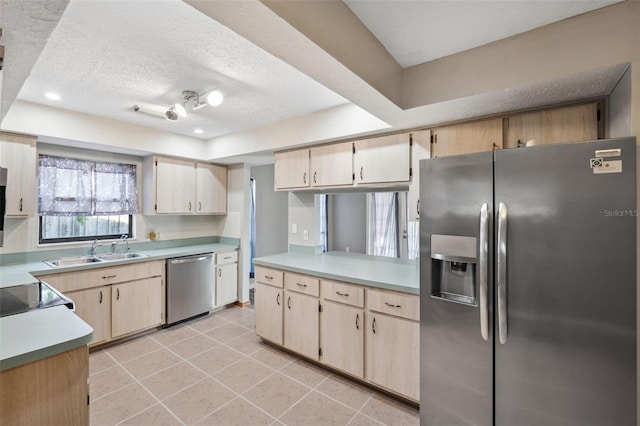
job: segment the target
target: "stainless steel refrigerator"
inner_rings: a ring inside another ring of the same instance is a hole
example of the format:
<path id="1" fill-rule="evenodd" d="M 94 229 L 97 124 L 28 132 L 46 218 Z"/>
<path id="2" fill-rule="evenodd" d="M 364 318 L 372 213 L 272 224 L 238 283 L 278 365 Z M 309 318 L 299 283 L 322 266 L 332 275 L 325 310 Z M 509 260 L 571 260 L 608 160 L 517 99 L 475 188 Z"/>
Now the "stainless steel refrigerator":
<path id="1" fill-rule="evenodd" d="M 421 161 L 420 177 L 421 357 L 420 417 L 422 425 L 636 425 L 636 154 L 635 137 L 570 144 L 538 146 L 426 160 Z"/>

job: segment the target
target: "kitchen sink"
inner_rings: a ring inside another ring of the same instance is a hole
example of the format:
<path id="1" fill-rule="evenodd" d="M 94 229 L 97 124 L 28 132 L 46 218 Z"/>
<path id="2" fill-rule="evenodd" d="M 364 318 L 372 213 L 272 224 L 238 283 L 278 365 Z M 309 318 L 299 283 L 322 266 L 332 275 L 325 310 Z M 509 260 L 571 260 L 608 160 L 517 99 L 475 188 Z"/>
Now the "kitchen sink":
<path id="1" fill-rule="evenodd" d="M 97 257 L 105 261 L 109 261 L 122 260 L 136 258 L 144 257 L 148 257 L 148 255 L 139 253 L 108 253 L 106 254 L 98 255 Z"/>
<path id="2" fill-rule="evenodd" d="M 43 262 L 51 266 L 56 267 L 79 265 L 101 262 L 104 260 L 95 256 L 77 256 L 75 257 L 71 257 L 63 258 L 55 260 L 48 260 Z"/>

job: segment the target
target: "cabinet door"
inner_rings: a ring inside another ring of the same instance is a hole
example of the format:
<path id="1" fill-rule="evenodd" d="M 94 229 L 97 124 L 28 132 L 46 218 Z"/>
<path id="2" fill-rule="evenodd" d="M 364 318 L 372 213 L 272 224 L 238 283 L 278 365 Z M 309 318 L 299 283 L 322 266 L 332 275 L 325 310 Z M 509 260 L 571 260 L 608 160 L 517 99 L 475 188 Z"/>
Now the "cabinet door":
<path id="1" fill-rule="evenodd" d="M 436 129 L 434 132 L 433 157 L 440 157 L 456 155 L 487 151 L 492 151 L 494 146 L 502 148 L 502 119 L 498 118 L 458 125 L 454 125 Z"/>
<path id="2" fill-rule="evenodd" d="M 36 144 L 35 139 L 10 135 L 0 134 L 0 166 L 8 169 L 7 176 L 6 209 L 6 217 L 26 217 L 33 216 L 35 211 L 36 177 Z"/>
<path id="3" fill-rule="evenodd" d="M 355 182 L 358 184 L 395 182 L 405 182 L 410 180 L 410 136 L 408 133 L 355 141 L 355 145 L 354 162 Z"/>
<path id="4" fill-rule="evenodd" d="M 112 337 L 116 337 L 137 331 L 160 325 L 162 322 L 162 294 L 163 286 L 161 277 L 155 277 L 146 279 L 133 281 L 112 286 L 111 296 L 112 318 Z"/>
<path id="5" fill-rule="evenodd" d="M 233 263 L 234 264 L 219 265 L 215 267 L 215 272 L 216 276 L 215 278 L 216 286 L 215 290 L 216 300 L 216 305 L 220 306 L 235 302 L 238 298 L 237 281 L 238 269 L 237 264 Z"/>
<path id="6" fill-rule="evenodd" d="M 309 149 L 301 149 L 292 151 L 275 153 L 274 176 L 274 185 L 276 190 L 294 188 L 306 188 L 310 186 L 309 159 L 310 154 Z"/>
<path id="7" fill-rule="evenodd" d="M 194 213 L 196 208 L 195 202 L 196 186 L 196 172 L 195 163 L 165 158 L 158 158 L 156 162 L 156 212 L 168 214 L 187 214 Z"/>
<path id="8" fill-rule="evenodd" d="M 333 367 L 358 377 L 364 378 L 364 311 L 358 308 L 325 301 L 322 306 L 321 321 L 321 335 L 322 361 Z"/>
<path id="9" fill-rule="evenodd" d="M 254 302 L 255 316 L 255 334 L 274 343 L 282 345 L 283 341 L 283 313 L 284 299 L 283 290 L 280 288 L 256 282 L 255 287 L 255 298 Z"/>
<path id="10" fill-rule="evenodd" d="M 535 140 L 537 145 L 570 142 L 576 142 L 594 140 L 598 138 L 598 108 L 596 103 L 588 104 L 522 114 L 507 118 L 508 127 L 505 148 L 517 148 L 519 140 L 523 145 L 530 140 Z"/>
<path id="11" fill-rule="evenodd" d="M 311 162 L 312 186 L 316 187 L 329 186 L 342 186 L 346 185 L 351 186 L 353 183 L 353 144 L 349 142 L 311 148 L 310 152 Z"/>
<path id="12" fill-rule="evenodd" d="M 419 322 L 372 313 L 367 311 L 366 340 L 365 344 L 366 350 L 365 358 L 366 368 L 365 375 L 366 379 L 383 387 L 415 400 L 419 400 L 420 359 L 419 334 Z"/>
<path id="13" fill-rule="evenodd" d="M 75 303 L 75 313 L 84 321 L 94 329 L 93 338 L 90 345 L 95 345 L 110 340 L 111 334 L 111 289 L 108 285 L 94 288 L 67 293 L 68 297 Z"/>
<path id="14" fill-rule="evenodd" d="M 318 298 L 286 290 L 285 295 L 286 300 L 284 312 L 284 346 L 289 349 L 314 360 L 319 360 L 319 302 Z"/>
<path id="15" fill-rule="evenodd" d="M 412 174 L 411 183 L 409 187 L 409 197 L 408 206 L 409 220 L 414 221 L 419 220 L 420 208 L 419 190 L 420 188 L 420 169 L 419 164 L 420 160 L 430 158 L 431 132 L 429 129 L 424 131 L 412 132 Z"/>
<path id="16" fill-rule="evenodd" d="M 227 207 L 227 170 L 225 167 L 208 164 L 197 163 L 196 170 L 196 214 L 207 214 L 226 213 Z"/>

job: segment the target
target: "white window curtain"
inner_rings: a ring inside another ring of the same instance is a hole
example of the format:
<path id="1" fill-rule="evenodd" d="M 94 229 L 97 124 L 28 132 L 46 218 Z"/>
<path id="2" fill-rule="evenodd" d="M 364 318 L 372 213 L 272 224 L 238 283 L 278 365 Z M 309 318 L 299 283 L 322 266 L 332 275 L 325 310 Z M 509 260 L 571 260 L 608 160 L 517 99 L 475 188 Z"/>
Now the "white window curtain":
<path id="1" fill-rule="evenodd" d="M 40 155 L 39 160 L 38 189 L 38 211 L 39 215 L 56 216 L 93 216 L 134 214 L 138 212 L 138 204 L 136 184 L 136 166 L 127 164 L 107 163 Z"/>
<path id="2" fill-rule="evenodd" d="M 376 256 L 399 257 L 399 241 L 398 234 L 399 230 L 398 215 L 398 194 L 395 192 L 387 193 L 369 193 L 369 202 L 368 241 L 367 249 L 368 253 Z"/>
<path id="3" fill-rule="evenodd" d="M 322 248 L 323 253 L 328 252 L 328 194 L 321 194 L 316 196 L 316 203 L 315 203 L 318 208 L 318 216 L 319 224 L 318 222 L 319 230 L 319 242 Z"/>

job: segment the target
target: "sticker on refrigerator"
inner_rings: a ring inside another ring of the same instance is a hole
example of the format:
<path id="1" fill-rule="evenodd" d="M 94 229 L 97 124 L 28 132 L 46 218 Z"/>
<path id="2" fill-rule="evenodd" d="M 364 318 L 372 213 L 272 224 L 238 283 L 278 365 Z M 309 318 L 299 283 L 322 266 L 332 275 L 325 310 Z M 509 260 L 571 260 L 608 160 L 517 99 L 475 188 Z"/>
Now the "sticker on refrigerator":
<path id="1" fill-rule="evenodd" d="M 621 156 L 621 149 L 607 149 L 603 150 L 596 150 L 595 153 L 595 157 L 600 157 L 598 158 L 607 157 L 612 157 Z"/>
<path id="2" fill-rule="evenodd" d="M 590 160 L 590 164 L 594 174 L 622 173 L 622 160 L 614 160 L 606 161 L 601 158 L 595 158 Z"/>

